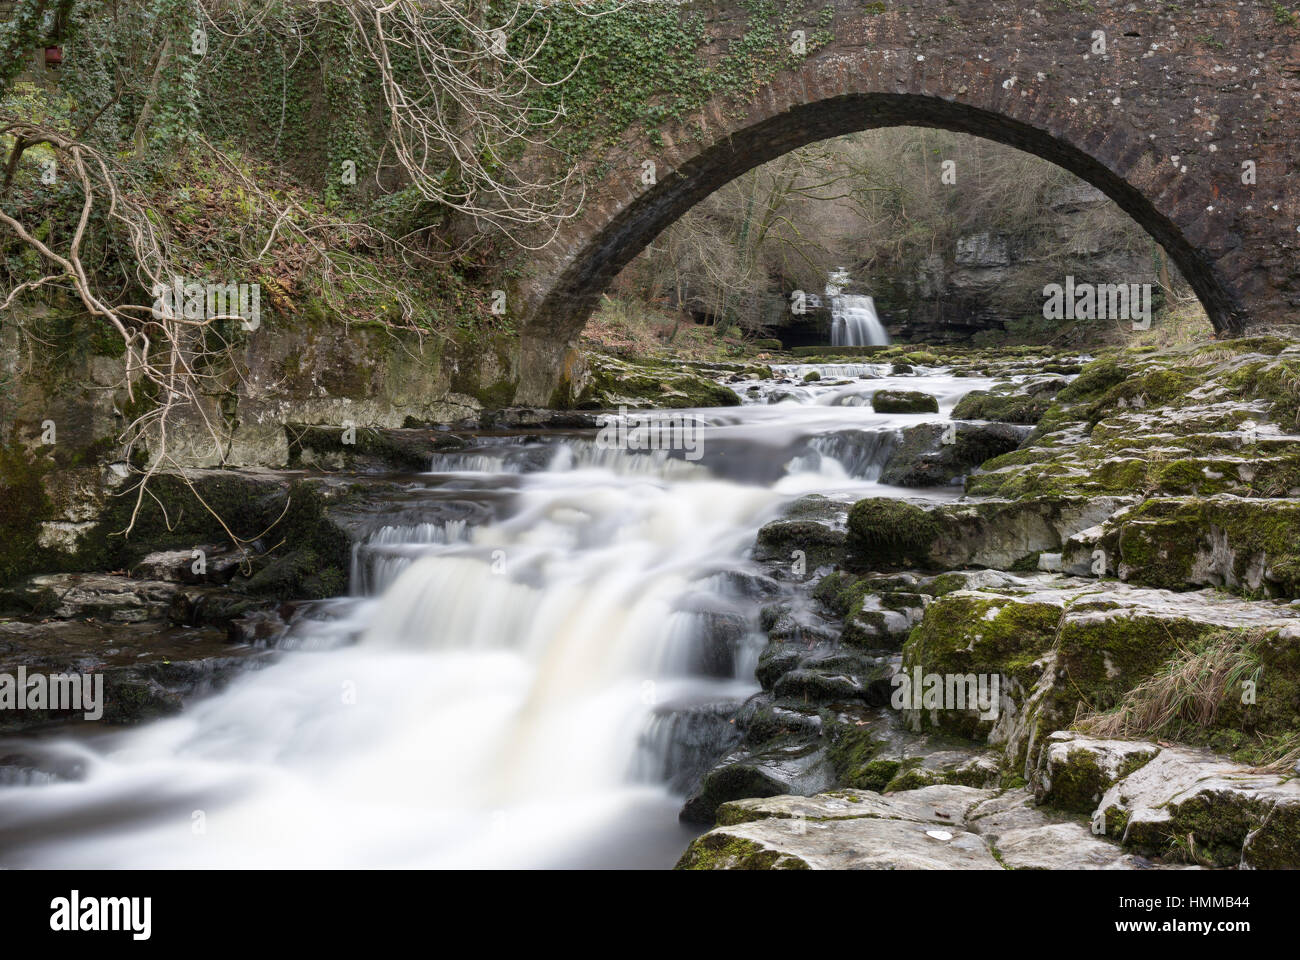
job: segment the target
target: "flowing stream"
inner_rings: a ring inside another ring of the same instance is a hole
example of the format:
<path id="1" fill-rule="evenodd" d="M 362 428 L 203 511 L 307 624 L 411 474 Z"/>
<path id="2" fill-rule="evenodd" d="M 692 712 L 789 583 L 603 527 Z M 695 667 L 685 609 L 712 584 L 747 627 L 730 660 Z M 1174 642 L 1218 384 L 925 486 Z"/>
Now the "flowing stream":
<path id="1" fill-rule="evenodd" d="M 901 427 L 946 417 L 959 396 L 990 383 L 918 367 L 912 377 L 888 377 L 888 364 L 778 367 L 778 380 L 734 383 L 743 406 L 692 411 L 704 424 L 698 460 L 674 451 L 608 449 L 589 431 L 480 436 L 468 451 L 438 454 L 414 487 L 468 509 L 451 519 L 394 520 L 354 546 L 352 595 L 321 603 L 293 624 L 278 660 L 187 706 L 182 715 L 126 730 L 63 729 L 29 746 L 73 773 L 0 789 L 0 867 L 669 867 L 697 831 L 677 823 L 683 791 L 719 749 L 708 730 L 682 721 L 688 707 L 714 703 L 721 716 L 759 689 L 752 672 L 763 645 L 749 553 L 757 530 L 797 496 L 813 492 L 848 498 L 891 492 L 875 481 Z M 875 415 L 869 396 L 881 388 L 922 390 L 940 397 L 938 415 Z M 814 368 L 821 382 L 802 380 Z"/>

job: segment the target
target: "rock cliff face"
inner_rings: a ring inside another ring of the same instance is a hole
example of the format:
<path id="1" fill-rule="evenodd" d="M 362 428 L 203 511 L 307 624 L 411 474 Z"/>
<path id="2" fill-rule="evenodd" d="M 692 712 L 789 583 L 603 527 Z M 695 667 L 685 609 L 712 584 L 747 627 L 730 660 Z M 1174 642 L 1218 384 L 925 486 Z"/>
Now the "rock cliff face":
<path id="1" fill-rule="evenodd" d="M 1088 215 L 1110 203 L 1100 191 L 1081 183 L 1062 191 L 1044 212 L 1043 220 L 1030 237 L 1014 236 L 991 227 L 963 234 L 922 261 L 895 264 L 883 272 L 866 263 L 867 251 L 848 246 L 840 252 L 855 279 L 846 293 L 873 295 L 879 315 L 892 337 L 902 341 L 934 343 L 1039 342 L 1058 340 L 1064 324 L 1042 320 L 1045 284 L 1063 283 L 1068 274 L 1081 283 L 1158 284 L 1157 267 L 1150 248 L 1137 250 L 1103 242 L 1087 225 Z M 795 315 L 788 307 L 789 294 L 773 289 L 768 298 L 772 308 L 763 310 L 775 336 L 789 348 L 830 343 L 831 311 L 822 296 L 808 297 L 806 313 Z M 1102 326 L 1082 324 L 1075 335 L 1081 343 L 1102 336 Z M 1049 262 L 1044 254 L 1048 250 L 1066 250 Z"/>
<path id="2" fill-rule="evenodd" d="M 512 344 L 484 342 L 465 344 L 419 337 L 375 324 L 351 324 L 323 317 L 296 316 L 291 321 L 265 325 L 232 350 L 229 368 L 214 375 L 201 410 L 181 410 L 170 424 L 163 471 L 242 468 L 282 468 L 301 461 L 304 429 L 330 430 L 337 444 L 342 431 L 353 428 L 358 451 L 366 445 L 369 429 L 409 428 L 476 419 L 486 410 L 503 408 L 515 389 Z M 129 523 L 128 492 L 139 469 L 159 459 L 159 436 L 148 435 L 143 449 L 123 450 L 119 437 L 130 422 L 150 407 L 139 385 L 128 395 L 121 344 L 69 307 L 28 311 L 21 319 L 34 336 L 23 340 L 15 323 L 0 328 L 0 490 L 0 583 L 26 570 L 98 569 L 115 559 L 106 526 Z"/>
<path id="3" fill-rule="evenodd" d="M 1044 285 L 1063 282 L 1068 274 L 1079 282 L 1157 284 L 1158 276 L 1151 250 L 1140 251 L 1106 246 L 1090 236 L 1084 222 L 1087 212 L 1109 202 L 1099 190 L 1082 184 L 1060 194 L 1032 239 L 1020 239 L 992 230 L 961 235 L 950 248 L 925 259 L 911 272 L 883 277 L 877 306 L 891 333 L 904 340 L 934 342 L 982 341 L 989 335 L 1027 341 L 1060 334 L 1061 324 L 1042 321 Z M 1048 266 L 1042 255 L 1043 248 L 1065 244 L 1069 256 Z"/>

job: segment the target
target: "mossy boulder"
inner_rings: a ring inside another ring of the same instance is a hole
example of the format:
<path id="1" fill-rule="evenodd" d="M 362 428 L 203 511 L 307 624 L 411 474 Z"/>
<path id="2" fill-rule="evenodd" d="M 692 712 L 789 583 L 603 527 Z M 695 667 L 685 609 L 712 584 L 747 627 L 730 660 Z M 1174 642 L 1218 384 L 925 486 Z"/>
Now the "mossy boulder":
<path id="1" fill-rule="evenodd" d="M 977 390 L 965 395 L 953 409 L 952 418 L 958 420 L 984 420 L 1011 424 L 1030 425 L 1037 424 L 1052 403 L 1052 397 L 1043 394 L 1032 396 L 1020 393 L 1006 393 Z"/>
<path id="2" fill-rule="evenodd" d="M 932 423 L 920 424 L 903 430 L 901 440 L 882 470 L 879 482 L 906 487 L 937 487 L 959 482 L 986 461 L 1017 449 L 1028 431 L 1006 424 L 978 424 L 959 422 L 952 424 Z"/>
<path id="3" fill-rule="evenodd" d="M 1132 367 L 1122 365 L 1113 356 L 1095 361 L 1085 366 L 1079 376 L 1059 394 L 1058 400 L 1064 403 L 1076 403 L 1096 400 L 1129 377 Z"/>
<path id="4" fill-rule="evenodd" d="M 733 406 L 740 405 L 740 398 L 732 389 L 696 372 L 665 361 L 648 361 L 636 362 L 599 355 L 590 355 L 587 359 L 586 377 L 569 405 L 582 409 L 608 409 L 623 406 L 631 408 L 683 408 Z"/>
<path id="5" fill-rule="evenodd" d="M 803 859 L 785 852 L 768 848 L 754 841 L 721 833 L 710 833 L 692 842 L 674 868 L 680 870 L 808 870 L 812 868 Z"/>
<path id="6" fill-rule="evenodd" d="M 1211 867 L 1249 867 L 1257 869 L 1300 869 L 1300 779 L 1249 768 L 1199 750 L 1170 746 L 1108 789 L 1097 806 L 1096 820 L 1105 824 L 1106 832 L 1139 852 Z"/>
<path id="7" fill-rule="evenodd" d="M 891 498 L 869 498 L 856 502 L 848 514 L 848 545 L 864 565 L 884 568 L 926 564 L 940 528 L 929 510 L 908 502 Z"/>
<path id="8" fill-rule="evenodd" d="M 1044 655 L 1053 647 L 1065 599 L 1051 596 L 1038 599 L 958 592 L 942 597 L 931 604 L 903 648 L 902 671 L 910 677 L 997 677 L 1000 698 L 1025 700 L 1021 692 L 1037 684 L 1044 673 Z M 908 709 L 906 714 L 920 727 L 928 726 L 970 739 L 987 739 L 999 719 L 981 712 L 976 705 L 959 706 L 955 703 L 934 708 Z"/>
<path id="9" fill-rule="evenodd" d="M 872 395 L 872 408 L 877 413 L 901 413 L 905 414 L 924 413 L 939 413 L 938 400 L 931 395 L 917 391 L 878 390 Z"/>
<path id="10" fill-rule="evenodd" d="M 819 566 L 839 561 L 843 557 L 847 538 L 845 532 L 820 521 L 809 519 L 776 520 L 763 526 L 757 533 L 755 555 L 756 559 L 794 563 L 796 552 L 802 552 L 806 570 L 810 572 Z"/>

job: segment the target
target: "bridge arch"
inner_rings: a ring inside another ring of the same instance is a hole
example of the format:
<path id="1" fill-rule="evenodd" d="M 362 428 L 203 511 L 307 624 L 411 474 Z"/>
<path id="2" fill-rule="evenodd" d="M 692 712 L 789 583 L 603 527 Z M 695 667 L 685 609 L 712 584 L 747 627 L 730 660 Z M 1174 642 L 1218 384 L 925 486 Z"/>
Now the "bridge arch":
<path id="1" fill-rule="evenodd" d="M 941 36 L 919 44 L 906 28 L 906 9 L 927 7 L 924 0 L 906 4 L 893 16 L 865 16 L 847 0 L 835 0 L 838 39 L 773 80 L 744 108 L 718 101 L 662 135 L 658 146 L 636 131 L 603 160 L 605 172 L 580 212 L 542 253 L 521 285 L 525 306 L 517 403 L 540 405 L 562 401 L 577 374 L 576 340 L 611 279 L 667 226 L 709 194 L 746 171 L 806 144 L 858 131 L 891 126 L 927 126 L 968 133 L 1024 150 L 1059 165 L 1102 191 L 1169 252 L 1223 336 L 1300 322 L 1300 202 L 1296 196 L 1293 133 L 1300 136 L 1300 95 L 1281 69 L 1291 48 L 1279 46 L 1276 26 L 1237 7 L 1204 11 L 1237 45 L 1231 54 L 1209 55 L 1175 29 L 1171 39 L 1163 16 L 1122 14 L 1111 56 L 1088 58 L 1088 21 L 1002 34 L 1005 54 L 993 59 L 968 46 L 947 46 Z M 983 2 L 955 5 L 995 16 L 1005 4 Z M 647 186 L 640 177 L 646 160 L 655 163 L 656 181 Z M 1248 160 L 1255 176 L 1242 177 Z"/>

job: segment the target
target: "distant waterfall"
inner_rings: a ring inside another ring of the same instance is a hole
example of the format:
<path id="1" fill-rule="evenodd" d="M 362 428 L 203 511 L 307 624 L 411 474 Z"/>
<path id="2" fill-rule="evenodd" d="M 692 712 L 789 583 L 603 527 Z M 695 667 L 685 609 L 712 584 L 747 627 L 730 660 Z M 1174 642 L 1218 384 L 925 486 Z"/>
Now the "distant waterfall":
<path id="1" fill-rule="evenodd" d="M 889 336 L 878 318 L 872 296 L 851 295 L 841 292 L 850 281 L 848 273 L 840 268 L 829 276 L 826 291 L 831 304 L 832 320 L 832 346 L 888 345 L 890 341 Z"/>

